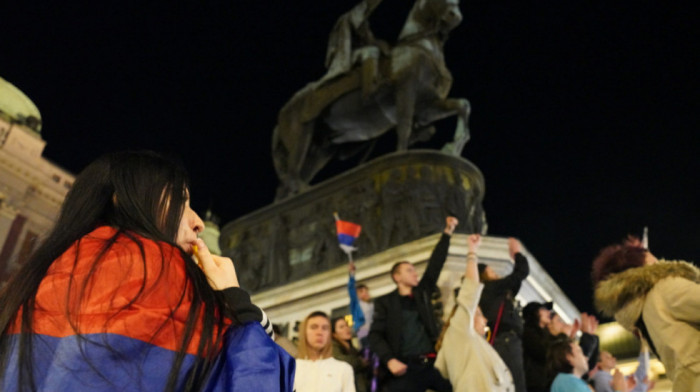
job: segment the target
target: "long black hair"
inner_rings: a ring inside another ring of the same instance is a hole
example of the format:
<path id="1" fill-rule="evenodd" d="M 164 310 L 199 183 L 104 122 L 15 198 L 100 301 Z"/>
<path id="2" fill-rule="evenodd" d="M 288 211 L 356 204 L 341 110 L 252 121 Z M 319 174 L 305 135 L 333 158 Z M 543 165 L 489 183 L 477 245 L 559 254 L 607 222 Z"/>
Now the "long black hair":
<path id="1" fill-rule="evenodd" d="M 32 367 L 32 318 L 38 288 L 52 263 L 75 243 L 79 247 L 81 238 L 100 226 L 112 226 L 116 232 L 95 256 L 93 265 L 82 287 L 74 288 L 81 299 L 98 262 L 119 238 L 126 238 L 138 245 L 144 270 L 146 261 L 142 238 L 170 245 L 179 252 L 185 261 L 191 259 L 176 243 L 178 229 L 189 195 L 187 174 L 180 165 L 153 152 L 114 152 L 101 157 L 86 167 L 78 177 L 66 197 L 53 230 L 3 289 L 0 294 L 0 381 L 5 375 L 9 350 L 8 329 L 21 309 L 19 347 L 19 385 L 30 390 L 35 390 Z M 189 390 L 200 389 L 208 374 L 210 365 L 219 345 L 225 321 L 221 315 L 224 308 L 222 297 L 215 293 L 195 263 L 185 262 L 186 283 L 179 295 L 178 308 L 188 296 L 192 295 L 192 304 L 188 312 L 182 339 L 170 370 L 166 390 L 184 389 Z M 196 327 L 201 321 L 201 337 L 197 350 L 197 360 L 185 379 L 183 385 L 178 385 L 179 374 Z M 137 301 L 145 290 L 145 278 L 136 296 L 117 312 L 122 311 Z M 161 271 L 166 271 L 171 260 L 161 251 Z M 76 323 L 71 322 L 75 333 L 81 337 Z M 70 320 L 72 309 L 67 305 L 66 312 Z M 158 331 L 172 320 L 166 320 Z"/>

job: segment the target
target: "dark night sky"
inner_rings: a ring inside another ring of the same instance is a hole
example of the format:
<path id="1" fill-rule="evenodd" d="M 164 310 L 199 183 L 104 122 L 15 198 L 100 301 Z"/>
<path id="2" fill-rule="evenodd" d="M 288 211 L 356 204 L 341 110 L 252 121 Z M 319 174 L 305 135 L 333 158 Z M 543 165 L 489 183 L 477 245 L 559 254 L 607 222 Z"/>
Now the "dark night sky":
<path id="1" fill-rule="evenodd" d="M 582 310 L 590 310 L 589 264 L 600 248 L 649 225 L 651 251 L 666 258 L 696 259 L 700 234 L 698 163 L 697 157 L 700 101 L 693 78 L 700 68 L 694 59 L 700 46 L 692 13 L 668 2 L 550 1 L 479 1 L 462 2 L 463 21 L 446 43 L 446 60 L 455 80 L 451 96 L 468 98 L 472 104 L 471 139 L 463 154 L 484 172 L 487 188 L 485 206 L 491 235 L 519 237 Z M 355 5 L 353 1 L 298 0 L 267 2 L 204 2 L 176 6 L 169 2 L 59 2 L 41 6 L 19 1 L 4 5 L 0 25 L 0 75 L 25 92 L 38 105 L 44 121 L 45 157 L 75 173 L 106 151 L 147 148 L 180 155 L 193 176 L 193 205 L 202 213 L 209 205 L 227 222 L 272 202 L 277 184 L 270 153 L 271 135 L 279 109 L 295 91 L 323 74 L 327 36 L 338 16 Z M 393 10 L 402 8 L 409 0 L 385 0 L 372 20 L 378 29 L 398 29 L 404 20 Z M 453 122 L 447 121 L 438 128 L 442 135 L 423 147 L 440 147 L 452 132 Z M 382 144 L 391 147 L 395 140 L 388 134 Z"/>

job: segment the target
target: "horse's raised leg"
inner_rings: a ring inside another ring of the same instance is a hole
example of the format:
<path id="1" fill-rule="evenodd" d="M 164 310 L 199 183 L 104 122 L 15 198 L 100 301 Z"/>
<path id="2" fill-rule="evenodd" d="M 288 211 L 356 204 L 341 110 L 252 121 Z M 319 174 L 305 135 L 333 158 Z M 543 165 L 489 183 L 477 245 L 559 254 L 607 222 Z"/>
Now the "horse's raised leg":
<path id="1" fill-rule="evenodd" d="M 468 100 L 459 98 L 461 99 L 448 99 L 435 101 L 421 110 L 416 117 L 417 119 L 416 128 L 426 127 L 434 122 L 454 115 L 458 115 L 457 125 L 453 141 L 446 144 L 442 149 L 442 151 L 451 155 L 459 156 L 464 146 L 469 139 L 468 119 L 470 111 L 470 105 Z"/>
<path id="2" fill-rule="evenodd" d="M 469 102 L 465 99 L 462 98 L 458 99 L 449 99 L 446 101 L 455 101 L 454 103 L 457 107 L 457 112 L 458 118 L 453 141 L 446 144 L 442 149 L 443 152 L 457 156 L 460 156 L 465 145 L 470 138 L 470 134 L 468 126 L 468 122 L 471 108 Z"/>
<path id="3" fill-rule="evenodd" d="M 313 178 L 331 159 L 335 155 L 336 147 L 332 146 L 328 146 L 323 148 L 315 148 L 312 146 L 309 150 L 309 152 L 304 164 L 300 172 L 300 179 L 305 185 L 310 183 Z"/>

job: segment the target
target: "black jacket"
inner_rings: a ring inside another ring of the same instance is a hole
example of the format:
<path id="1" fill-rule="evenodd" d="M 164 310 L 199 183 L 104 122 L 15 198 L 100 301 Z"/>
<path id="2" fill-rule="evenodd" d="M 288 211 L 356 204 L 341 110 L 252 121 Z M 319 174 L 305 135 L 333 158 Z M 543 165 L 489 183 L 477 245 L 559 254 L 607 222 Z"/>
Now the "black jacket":
<path id="1" fill-rule="evenodd" d="M 582 333 L 582 334 L 579 340 L 579 344 L 584 354 L 588 358 L 589 369 L 593 369 L 599 361 L 599 338 L 596 334 Z M 583 379 L 586 380 L 586 375 L 584 375 Z"/>
<path id="2" fill-rule="evenodd" d="M 489 328 L 493 331 L 497 320 L 500 307 L 503 302 L 504 306 L 500 322 L 496 336 L 506 332 L 511 331 L 521 337 L 523 330 L 523 324 L 522 319 L 518 311 L 514 305 L 515 297 L 520 289 L 522 281 L 529 275 L 529 266 L 526 257 L 520 253 L 515 254 L 515 263 L 514 268 L 510 275 L 498 280 L 484 282 L 484 287 L 479 305 L 484 315 L 488 320 Z"/>
<path id="3" fill-rule="evenodd" d="M 401 350 L 402 322 L 402 311 L 398 289 L 390 293 L 376 299 L 372 324 L 369 335 L 369 342 L 371 350 L 378 355 L 384 366 L 392 358 L 398 358 Z M 417 286 L 413 288 L 412 292 L 420 318 L 431 341 L 435 343 L 440 333 L 431 301 L 431 295 L 436 289 L 436 284 L 443 266 L 446 260 L 451 236 L 443 233 L 430 258 L 425 273 Z"/>
<path id="4" fill-rule="evenodd" d="M 551 335 L 546 327 L 541 329 L 538 325 L 525 324 L 522 340 L 524 365 L 527 389 L 528 392 L 543 392 L 548 391 L 554 375 L 548 374 L 546 365 L 548 348 L 554 342 L 557 337 Z M 588 358 L 589 368 L 593 369 L 598 361 L 599 356 L 598 352 L 599 340 L 597 336 L 586 333 L 582 333 L 579 343 L 585 356 Z"/>
<path id="5" fill-rule="evenodd" d="M 541 329 L 538 325 L 525 324 L 522 338 L 524 367 L 527 387 L 528 392 L 540 392 L 549 391 L 549 378 L 547 374 L 546 365 L 547 353 L 549 345 L 554 341 L 554 338 L 549 332 L 546 327 Z"/>

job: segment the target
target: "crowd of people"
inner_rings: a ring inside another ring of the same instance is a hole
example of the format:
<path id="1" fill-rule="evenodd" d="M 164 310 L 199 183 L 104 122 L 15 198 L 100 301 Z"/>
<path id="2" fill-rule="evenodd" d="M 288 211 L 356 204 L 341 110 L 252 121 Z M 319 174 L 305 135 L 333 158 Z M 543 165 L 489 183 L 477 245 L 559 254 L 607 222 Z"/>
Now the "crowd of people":
<path id="1" fill-rule="evenodd" d="M 570 325 L 554 312 L 552 302 L 531 302 L 522 307 L 515 298 L 529 273 L 529 262 L 516 238 L 507 240 L 513 267 L 512 272 L 503 277 L 478 259 L 480 235 L 468 235 L 465 275 L 455 294 L 455 305 L 443 324 L 436 314 L 432 301 L 458 219 L 449 217 L 421 278 L 410 261 L 397 261 L 389 272 L 397 289 L 372 301 L 368 287 L 355 281 L 355 264 L 349 264 L 348 290 L 352 319 L 333 318 L 321 311 L 312 312 L 302 321 L 296 345 L 277 333 L 264 311 L 251 302 L 250 295 L 239 287 L 233 260 L 212 255 L 199 237 L 204 223 L 189 205 L 189 187 L 184 169 L 166 158 L 150 152 L 126 152 L 105 155 L 84 169 L 66 198 L 56 226 L 23 267 L 0 292 L 0 391 L 162 390 L 343 392 L 354 391 L 549 391 L 642 392 L 654 387 L 647 374 L 650 352 L 662 361 L 675 391 L 700 391 L 700 270 L 687 262 L 658 260 L 635 238 L 603 249 L 593 263 L 592 275 L 597 309 L 637 335 L 642 344 L 637 372 L 627 377 L 619 371 L 612 353 L 600 351 L 596 317 L 584 313 Z"/>
<path id="2" fill-rule="evenodd" d="M 502 277 L 486 264 L 479 263 L 477 254 L 481 239 L 478 235 L 469 235 L 465 275 L 455 294 L 455 305 L 441 331 L 430 301 L 439 275 L 446 259 L 452 233 L 458 223 L 454 217 L 447 217 L 445 228 L 428 262 L 425 273 L 420 279 L 413 265 L 406 261 L 396 262 L 390 272 L 397 289 L 373 301 L 373 310 L 369 315 L 365 309 L 372 309 L 366 285 L 353 294 L 355 267 L 351 264 L 349 285 L 353 318 L 361 323 L 361 329 L 369 331 L 369 340 L 361 339 L 361 350 L 354 349 L 350 340 L 350 329 L 344 319 L 335 319 L 333 336 L 334 358 L 347 362 L 354 370 L 356 388 L 341 388 L 336 384 L 299 388 L 299 391 L 430 391 L 601 392 L 645 392 L 655 387 L 649 376 L 650 349 L 664 364 L 675 391 L 700 391 L 699 353 L 700 337 L 700 270 L 686 262 L 659 261 L 635 238 L 604 248 L 593 263 L 592 280 L 596 284 L 595 297 L 598 308 L 603 314 L 614 318 L 639 337 L 641 348 L 636 371 L 627 377 L 617 368 L 616 359 L 610 352 L 600 350 L 597 317 L 584 313 L 572 323 L 567 323 L 554 310 L 553 302 L 530 302 L 521 308 L 515 298 L 529 273 L 528 261 L 516 239 L 508 239 L 509 254 L 514 263 L 512 273 Z M 356 316 L 360 303 L 365 313 Z M 367 371 L 373 367 L 370 358 L 375 358 L 374 371 Z"/>

